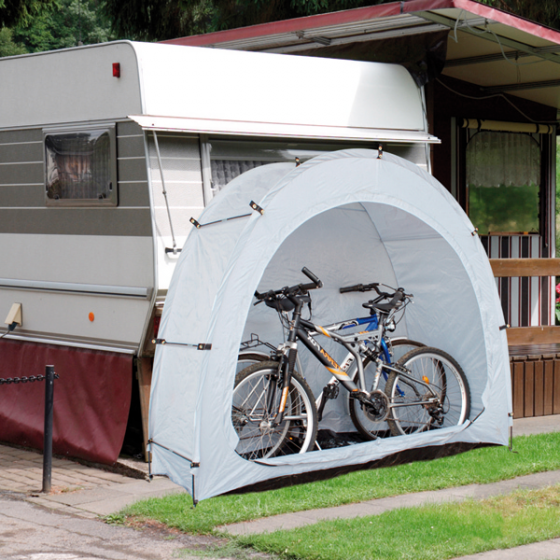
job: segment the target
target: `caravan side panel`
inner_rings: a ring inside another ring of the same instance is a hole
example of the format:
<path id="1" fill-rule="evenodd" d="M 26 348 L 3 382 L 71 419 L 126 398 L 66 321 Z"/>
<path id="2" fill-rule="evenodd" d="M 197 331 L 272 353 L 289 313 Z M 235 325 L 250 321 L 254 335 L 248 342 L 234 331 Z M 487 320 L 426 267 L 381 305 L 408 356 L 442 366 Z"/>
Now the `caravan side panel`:
<path id="1" fill-rule="evenodd" d="M 55 452 L 107 463 L 116 460 L 121 449 L 130 407 L 133 375 L 133 356 L 137 354 L 152 311 L 152 298 L 155 288 L 153 230 L 143 131 L 134 123 L 122 122 L 114 124 L 117 143 L 118 201 L 116 206 L 47 206 L 45 194 L 44 158 L 44 128 L 0 131 L 0 328 L 13 303 L 22 303 L 23 324 L 0 342 L 0 378 L 44 375 L 45 365 L 53 365 L 60 376 L 55 389 Z M 38 413 L 38 385 L 16 385 L 0 394 L 0 440 L 40 447 L 38 435 L 42 430 L 42 417 Z"/>

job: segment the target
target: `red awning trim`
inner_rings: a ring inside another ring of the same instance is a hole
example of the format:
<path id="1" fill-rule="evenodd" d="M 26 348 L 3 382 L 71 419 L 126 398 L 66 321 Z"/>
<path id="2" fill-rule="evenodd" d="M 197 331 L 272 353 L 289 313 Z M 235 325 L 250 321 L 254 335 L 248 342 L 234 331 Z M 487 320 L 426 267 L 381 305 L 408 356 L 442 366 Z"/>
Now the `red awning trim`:
<path id="1" fill-rule="evenodd" d="M 275 34 L 290 33 L 326 26 L 350 23 L 383 17 L 395 16 L 401 13 L 401 2 L 330 13 L 262 24 L 201 35 L 190 36 L 164 41 L 162 43 L 191 46 L 202 46 Z"/>
<path id="2" fill-rule="evenodd" d="M 472 0 L 452 0 L 455 8 L 461 9 L 480 16 L 528 33 L 535 36 L 560 44 L 560 32 L 532 21 L 499 9 L 493 8 L 479 3 Z M 436 4 L 438 0 L 434 0 Z"/>
<path id="3" fill-rule="evenodd" d="M 480 16 L 525 32 L 538 37 L 560 44 L 560 32 L 504 11 L 481 4 L 472 0 L 412 0 L 405 2 L 398 2 L 286 20 L 206 34 L 167 40 L 162 43 L 189 46 L 198 46 L 217 45 L 228 42 L 280 34 L 291 33 L 329 26 L 333 26 L 385 17 L 396 16 L 404 13 L 409 14 L 425 11 L 455 8 Z"/>

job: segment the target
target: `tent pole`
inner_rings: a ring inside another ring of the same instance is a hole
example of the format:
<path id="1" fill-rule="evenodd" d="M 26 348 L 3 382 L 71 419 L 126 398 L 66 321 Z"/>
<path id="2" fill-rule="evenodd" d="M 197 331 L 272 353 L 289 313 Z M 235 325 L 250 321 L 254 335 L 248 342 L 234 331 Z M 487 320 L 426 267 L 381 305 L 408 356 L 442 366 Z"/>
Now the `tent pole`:
<path id="1" fill-rule="evenodd" d="M 196 475 L 192 474 L 192 488 L 193 492 L 192 493 L 193 502 L 193 506 L 195 509 L 198 502 L 198 501 L 195 496 L 195 476 Z"/>

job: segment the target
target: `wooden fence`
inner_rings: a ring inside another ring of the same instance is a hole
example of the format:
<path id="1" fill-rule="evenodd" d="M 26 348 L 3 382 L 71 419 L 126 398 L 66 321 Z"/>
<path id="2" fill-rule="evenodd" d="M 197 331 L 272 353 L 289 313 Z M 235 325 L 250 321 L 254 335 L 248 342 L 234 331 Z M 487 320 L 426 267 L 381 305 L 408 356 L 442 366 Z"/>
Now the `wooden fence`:
<path id="1" fill-rule="evenodd" d="M 560 414 L 560 326 L 535 326 L 508 328 L 507 332 L 512 380 L 513 416 L 517 418 Z M 560 259 L 489 259 L 495 277 L 541 277 L 560 276 Z"/>

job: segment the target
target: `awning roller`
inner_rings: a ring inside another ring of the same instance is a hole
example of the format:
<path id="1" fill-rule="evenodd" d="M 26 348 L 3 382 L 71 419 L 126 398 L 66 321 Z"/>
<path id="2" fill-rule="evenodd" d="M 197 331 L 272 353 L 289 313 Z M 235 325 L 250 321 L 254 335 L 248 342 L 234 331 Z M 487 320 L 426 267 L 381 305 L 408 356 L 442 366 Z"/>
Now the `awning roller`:
<path id="1" fill-rule="evenodd" d="M 160 131 L 171 131 L 221 135 L 251 136 L 289 138 L 336 140 L 393 142 L 418 143 L 441 143 L 438 138 L 420 130 L 401 130 L 311 125 L 258 122 L 187 118 L 144 115 L 132 115 L 128 117 L 135 121 L 144 129 Z"/>
<path id="2" fill-rule="evenodd" d="M 512 132 L 537 133 L 544 134 L 551 134 L 556 130 L 556 126 L 549 124 L 527 123 L 523 123 L 499 121 L 475 119 L 463 119 L 460 127 L 465 128 L 491 131 Z"/>

